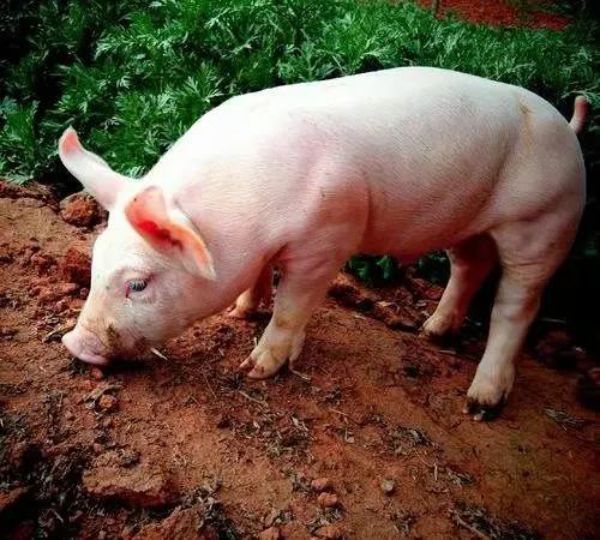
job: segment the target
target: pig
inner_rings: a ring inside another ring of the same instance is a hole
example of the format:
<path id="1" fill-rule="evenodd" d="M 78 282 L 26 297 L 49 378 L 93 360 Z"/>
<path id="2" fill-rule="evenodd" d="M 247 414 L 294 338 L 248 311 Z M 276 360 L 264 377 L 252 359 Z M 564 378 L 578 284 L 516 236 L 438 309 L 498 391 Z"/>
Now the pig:
<path id="1" fill-rule="evenodd" d="M 544 286 L 568 253 L 574 239 L 586 198 L 584 162 L 576 134 L 585 122 L 587 99 L 578 96 L 570 124 L 544 99 L 522 88 L 448 70 L 422 67 L 403 67 L 322 81 L 283 86 L 231 98 L 201 117 L 160 159 L 144 177 L 135 181 L 112 170 L 104 160 L 82 147 L 73 128 L 66 129 L 59 142 L 59 156 L 65 166 L 109 213 L 108 225 L 93 245 L 91 291 L 74 329 L 63 337 L 63 343 L 76 358 L 103 366 L 112 359 L 135 355 L 180 333 L 194 321 L 222 311 L 235 302 L 232 316 L 245 317 L 271 294 L 273 266 L 282 270 L 271 320 L 250 356 L 240 365 L 252 379 L 271 377 L 288 361 L 291 368 L 302 351 L 308 318 L 325 296 L 331 281 L 351 254 L 390 254 L 405 264 L 433 250 L 446 249 L 452 266 L 449 282 L 435 311 L 422 326 L 424 335 L 434 338 L 459 330 L 475 291 L 494 267 L 500 264 L 501 276 L 493 308 L 486 348 L 467 393 L 465 411 L 477 420 L 488 418 L 504 404 L 515 379 L 515 360 L 538 309 Z"/>

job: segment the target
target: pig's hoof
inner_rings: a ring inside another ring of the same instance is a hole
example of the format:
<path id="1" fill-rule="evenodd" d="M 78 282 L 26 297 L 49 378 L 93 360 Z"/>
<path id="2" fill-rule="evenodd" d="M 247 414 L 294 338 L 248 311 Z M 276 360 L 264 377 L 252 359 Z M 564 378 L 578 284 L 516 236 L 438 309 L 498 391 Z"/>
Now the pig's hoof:
<path id="1" fill-rule="evenodd" d="M 249 317 L 253 312 L 253 311 L 240 306 L 235 305 L 228 311 L 227 315 L 232 318 L 239 319 L 245 319 Z"/>
<path id="2" fill-rule="evenodd" d="M 472 398 L 468 397 L 462 413 L 472 415 L 473 421 L 489 421 L 497 418 L 500 414 L 506 402 L 504 398 L 496 404 L 491 406 L 486 404 L 481 403 Z"/>
<path id="3" fill-rule="evenodd" d="M 249 378 L 258 379 L 264 379 L 273 376 L 282 367 L 285 362 L 285 358 L 283 361 L 278 360 L 268 349 L 262 351 L 255 349 L 251 354 L 240 366 L 241 369 L 250 369 L 247 375 Z"/>
<path id="4" fill-rule="evenodd" d="M 421 330 L 423 335 L 428 339 L 432 341 L 438 341 L 448 335 L 451 331 L 453 322 L 450 318 L 444 317 L 434 313 L 424 323 Z"/>
<path id="5" fill-rule="evenodd" d="M 514 379 L 514 372 L 510 372 L 498 382 L 492 382 L 486 377 L 477 373 L 467 393 L 467 400 L 463 412 L 472 415 L 474 420 L 479 421 L 491 420 L 497 417 L 500 413 L 505 404 Z"/>

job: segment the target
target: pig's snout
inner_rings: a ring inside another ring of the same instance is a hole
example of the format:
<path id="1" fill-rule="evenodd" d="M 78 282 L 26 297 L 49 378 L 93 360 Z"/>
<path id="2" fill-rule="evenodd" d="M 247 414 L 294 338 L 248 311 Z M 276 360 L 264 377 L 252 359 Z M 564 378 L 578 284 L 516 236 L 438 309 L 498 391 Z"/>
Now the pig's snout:
<path id="1" fill-rule="evenodd" d="M 85 362 L 96 365 L 106 365 L 110 362 L 103 353 L 105 347 L 98 337 L 94 333 L 78 324 L 74 329 L 63 336 L 62 342 L 72 355 Z"/>

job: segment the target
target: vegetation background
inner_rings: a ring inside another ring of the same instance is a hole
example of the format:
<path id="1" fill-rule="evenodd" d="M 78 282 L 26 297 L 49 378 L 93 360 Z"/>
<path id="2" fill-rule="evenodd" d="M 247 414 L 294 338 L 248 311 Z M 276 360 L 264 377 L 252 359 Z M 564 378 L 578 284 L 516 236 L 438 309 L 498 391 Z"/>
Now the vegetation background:
<path id="1" fill-rule="evenodd" d="M 574 252 L 552 284 L 543 312 L 546 317 L 562 319 L 587 347 L 600 351 L 600 206 L 598 202 L 600 166 L 600 43 L 597 2 L 562 2 L 556 8 L 571 15 L 573 23 L 562 32 L 525 28 L 500 28 L 471 24 L 451 16 L 439 19 L 411 2 L 288 0 L 122 0 L 6 0 L 0 22 L 0 175 L 21 183 L 34 179 L 53 184 L 64 194 L 79 188 L 58 163 L 55 144 L 65 126 L 75 125 L 84 141 L 120 172 L 139 177 L 200 116 L 229 97 L 275 85 L 328 78 L 396 66 L 421 65 L 445 67 L 523 86 L 545 97 L 569 118 L 575 94 L 585 94 L 593 104 L 587 130 L 581 137 L 589 174 L 589 202 Z M 390 258 L 355 257 L 348 266 L 366 281 L 379 282 L 393 279 L 397 267 Z M 447 269 L 444 257 L 435 253 L 419 262 L 420 270 L 431 279 L 444 281 Z M 517 2 L 526 17 L 527 0 Z"/>

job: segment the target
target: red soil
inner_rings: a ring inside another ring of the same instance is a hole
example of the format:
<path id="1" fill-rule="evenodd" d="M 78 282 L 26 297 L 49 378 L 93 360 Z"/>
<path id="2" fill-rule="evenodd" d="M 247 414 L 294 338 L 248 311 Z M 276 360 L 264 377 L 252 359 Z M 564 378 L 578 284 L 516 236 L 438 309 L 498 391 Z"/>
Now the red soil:
<path id="1" fill-rule="evenodd" d="M 460 17 L 476 23 L 482 23 L 500 26 L 525 26 L 533 28 L 546 28 L 554 30 L 563 30 L 569 23 L 569 19 L 559 14 L 550 12 L 548 8 L 553 3 L 549 1 L 531 0 L 522 2 L 506 0 L 440 0 L 440 12 L 442 16 L 450 12 L 454 12 Z M 429 8 L 432 4 L 431 0 L 418 0 L 421 5 Z M 518 5 L 524 5 L 520 9 Z"/>
<path id="2" fill-rule="evenodd" d="M 95 233 L 63 222 L 56 200 L 28 191 L 0 185 L 0 538 L 120 538 L 125 539 L 252 538 L 273 539 L 346 538 L 350 539 L 514 537 L 591 538 L 600 536 L 598 509 L 600 502 L 600 415 L 582 407 L 576 400 L 576 380 L 585 358 L 569 371 L 554 371 L 524 354 L 513 394 L 501 417 L 492 423 L 476 423 L 460 412 L 484 342 L 472 336 L 461 349 L 444 350 L 419 338 L 415 328 L 434 308 L 441 289 L 414 278 L 387 290 L 367 290 L 340 275 L 328 301 L 317 311 L 308 328 L 306 345 L 297 366 L 310 380 L 285 372 L 267 381 L 248 381 L 237 369 L 266 324 L 267 313 L 253 321 L 238 321 L 220 314 L 200 322 L 161 349 L 168 360 L 154 358 L 119 364 L 104 372 L 72 359 L 58 339 L 74 321 L 86 295 L 89 263 L 81 246 L 89 245 Z"/>

